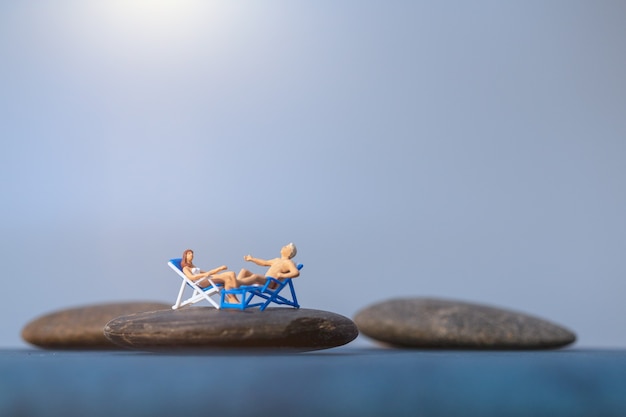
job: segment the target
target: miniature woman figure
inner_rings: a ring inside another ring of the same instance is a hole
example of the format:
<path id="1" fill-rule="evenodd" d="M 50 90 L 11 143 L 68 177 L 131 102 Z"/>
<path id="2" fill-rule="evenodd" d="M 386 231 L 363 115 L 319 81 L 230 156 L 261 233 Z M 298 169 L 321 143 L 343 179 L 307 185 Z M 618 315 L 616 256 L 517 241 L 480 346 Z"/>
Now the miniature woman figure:
<path id="1" fill-rule="evenodd" d="M 250 255 L 243 256 L 245 261 L 249 261 L 261 266 L 269 266 L 265 276 L 253 273 L 246 269 L 242 269 L 237 276 L 237 280 L 240 285 L 263 284 L 267 281 L 267 277 L 275 278 L 281 281 L 287 278 L 294 278 L 299 276 L 299 271 L 292 259 L 297 254 L 297 248 L 292 242 L 280 249 L 280 258 L 275 258 L 270 260 L 266 260 L 255 258 Z"/>
<path id="2" fill-rule="evenodd" d="M 196 267 L 193 263 L 194 252 L 190 249 L 184 251 L 181 262 L 181 267 L 184 274 L 190 279 L 196 283 L 202 288 L 204 288 L 211 285 L 211 284 L 207 278 L 210 278 L 213 282 L 223 284 L 225 289 L 228 290 L 234 288 L 238 288 L 239 285 L 236 279 L 234 272 L 230 271 L 217 274 L 218 272 L 227 270 L 227 266 L 223 265 L 209 271 L 203 271 Z M 235 295 L 231 294 L 227 294 L 227 300 L 231 303 L 239 303 L 239 301 Z"/>

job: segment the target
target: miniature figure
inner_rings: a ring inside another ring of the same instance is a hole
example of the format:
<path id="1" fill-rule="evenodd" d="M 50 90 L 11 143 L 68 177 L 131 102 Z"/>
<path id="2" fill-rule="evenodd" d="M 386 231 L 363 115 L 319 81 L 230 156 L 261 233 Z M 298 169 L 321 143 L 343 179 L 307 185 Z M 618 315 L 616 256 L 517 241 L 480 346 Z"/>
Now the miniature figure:
<path id="1" fill-rule="evenodd" d="M 227 270 L 227 266 L 223 265 L 209 271 L 202 271 L 193 264 L 194 253 L 190 248 L 184 251 L 181 262 L 181 267 L 184 274 L 190 279 L 196 283 L 202 288 L 212 285 L 207 278 L 210 278 L 213 282 L 223 284 L 225 289 L 227 290 L 240 287 L 235 275 L 232 271 L 223 272 L 218 274 L 218 272 Z M 226 294 L 227 298 L 230 303 L 239 303 L 239 301 L 235 295 L 231 294 Z"/>
<path id="2" fill-rule="evenodd" d="M 270 260 L 266 260 L 255 258 L 250 255 L 243 256 L 245 261 L 249 261 L 261 266 L 269 266 L 265 276 L 253 273 L 246 269 L 241 269 L 236 278 L 240 285 L 264 284 L 268 277 L 274 278 L 281 281 L 287 278 L 294 278 L 299 276 L 299 271 L 292 259 L 296 255 L 297 251 L 296 247 L 292 242 L 280 249 L 280 258 L 275 258 Z"/>

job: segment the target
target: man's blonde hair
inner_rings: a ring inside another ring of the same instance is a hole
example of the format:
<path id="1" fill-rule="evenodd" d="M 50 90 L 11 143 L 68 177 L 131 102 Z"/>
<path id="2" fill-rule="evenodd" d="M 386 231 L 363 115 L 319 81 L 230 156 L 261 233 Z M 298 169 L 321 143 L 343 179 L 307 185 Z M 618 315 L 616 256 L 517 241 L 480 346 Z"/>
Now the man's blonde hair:
<path id="1" fill-rule="evenodd" d="M 297 252 L 297 249 L 294 243 L 290 243 L 287 245 L 285 245 L 291 249 L 291 253 L 289 257 L 290 259 L 296 256 Z"/>

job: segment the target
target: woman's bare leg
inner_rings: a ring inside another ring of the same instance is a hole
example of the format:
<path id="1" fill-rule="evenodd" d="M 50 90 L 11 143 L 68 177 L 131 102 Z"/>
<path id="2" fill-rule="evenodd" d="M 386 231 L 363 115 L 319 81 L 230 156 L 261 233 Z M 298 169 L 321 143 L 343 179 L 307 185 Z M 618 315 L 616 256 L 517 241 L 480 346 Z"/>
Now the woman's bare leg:
<path id="1" fill-rule="evenodd" d="M 193 282 L 196 284 L 201 288 L 205 288 L 211 285 L 212 285 L 207 278 L 201 278 Z"/>

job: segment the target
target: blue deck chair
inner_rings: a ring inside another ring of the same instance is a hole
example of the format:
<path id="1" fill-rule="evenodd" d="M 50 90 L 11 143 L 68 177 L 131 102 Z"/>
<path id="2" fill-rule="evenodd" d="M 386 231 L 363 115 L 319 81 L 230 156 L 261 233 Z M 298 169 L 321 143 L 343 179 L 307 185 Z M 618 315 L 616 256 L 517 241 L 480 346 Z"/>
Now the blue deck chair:
<path id="1" fill-rule="evenodd" d="M 297 299 L 294 288 L 293 283 L 291 278 L 283 279 L 282 281 L 272 277 L 267 277 L 266 283 L 261 286 L 243 286 L 237 289 L 234 289 L 222 291 L 221 298 L 223 302 L 226 293 L 239 294 L 241 297 L 241 304 L 233 304 L 229 307 L 222 302 L 222 306 L 226 308 L 235 308 L 244 309 L 259 306 L 260 311 L 264 311 L 270 303 L 274 303 L 278 305 L 287 305 L 296 308 L 300 308 Z M 289 287 L 291 300 L 279 294 L 287 287 Z M 263 301 L 252 303 L 250 302 L 256 297 L 261 298 Z M 303 266 L 301 263 L 297 265 L 298 270 L 301 270 Z"/>
<path id="2" fill-rule="evenodd" d="M 252 302 L 252 301 L 256 295 L 256 291 L 259 290 L 262 286 L 251 285 L 253 286 L 242 286 L 238 288 L 224 289 L 220 293 L 220 304 L 221 308 L 227 308 L 243 310 L 250 308 L 262 306 L 265 302 Z M 226 295 L 237 295 L 240 299 L 240 303 L 231 303 L 226 300 Z"/>
<path id="3" fill-rule="evenodd" d="M 183 272 L 181 266 L 182 258 L 175 258 L 168 261 L 168 266 L 176 272 L 183 280 L 175 303 L 172 307 L 173 310 L 187 305 L 196 303 L 203 300 L 207 301 L 217 309 L 221 307 L 220 303 L 211 297 L 217 296 L 219 301 L 219 296 L 222 288 L 216 284 L 211 280 L 207 278 L 211 285 L 204 288 L 200 287 L 197 283 L 188 278 Z M 193 290 L 192 296 L 183 301 L 183 295 L 187 287 L 191 287 Z"/>

